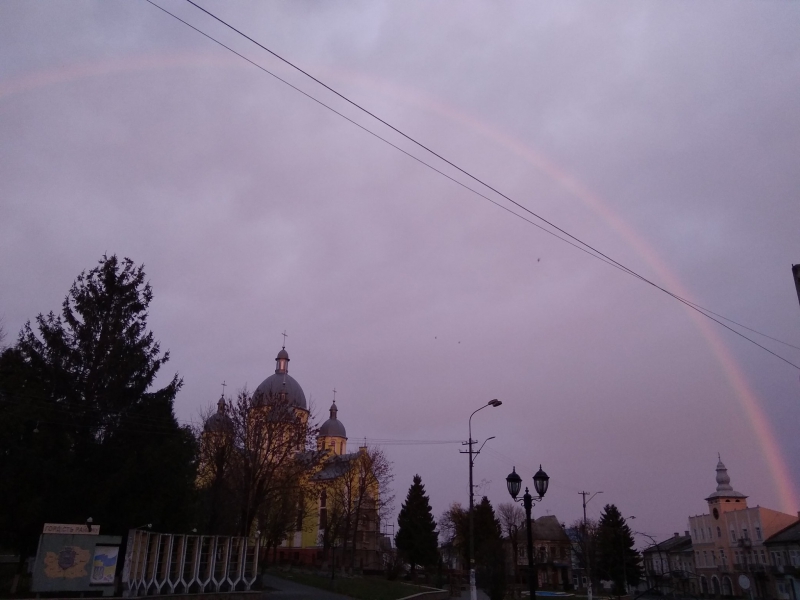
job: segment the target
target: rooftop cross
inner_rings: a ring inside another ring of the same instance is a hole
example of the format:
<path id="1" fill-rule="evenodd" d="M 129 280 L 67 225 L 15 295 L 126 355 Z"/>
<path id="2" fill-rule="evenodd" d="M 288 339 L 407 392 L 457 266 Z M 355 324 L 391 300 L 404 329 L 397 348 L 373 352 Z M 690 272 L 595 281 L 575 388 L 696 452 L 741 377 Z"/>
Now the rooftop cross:
<path id="1" fill-rule="evenodd" d="M 225 381 L 223 381 L 221 385 L 222 385 L 223 391 L 223 395 L 224 397 L 225 389 L 227 385 Z"/>
<path id="2" fill-rule="evenodd" d="M 280 335 L 282 335 L 284 339 L 283 342 L 283 348 L 285 348 L 286 338 L 289 335 L 285 332 L 287 331 L 285 329 L 284 332 Z"/>

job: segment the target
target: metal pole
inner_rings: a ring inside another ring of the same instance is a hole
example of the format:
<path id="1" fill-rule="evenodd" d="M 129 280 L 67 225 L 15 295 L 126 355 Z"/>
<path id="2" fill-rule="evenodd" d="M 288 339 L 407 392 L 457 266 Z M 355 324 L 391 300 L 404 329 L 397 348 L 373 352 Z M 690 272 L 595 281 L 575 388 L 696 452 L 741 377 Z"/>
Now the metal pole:
<path id="1" fill-rule="evenodd" d="M 477 410 L 470 415 L 469 422 L 469 439 L 468 443 L 469 447 L 469 533 L 470 537 L 469 542 L 469 574 L 470 600 L 477 600 L 477 595 L 475 573 L 474 542 L 474 535 L 473 514 L 474 510 L 473 487 L 473 440 L 471 434 L 471 419 Z"/>
<path id="2" fill-rule="evenodd" d="M 586 499 L 587 492 L 579 492 L 582 496 L 583 512 L 584 548 L 585 566 L 587 578 L 587 596 L 588 600 L 592 600 L 593 596 L 592 591 L 592 581 L 589 557 L 589 545 L 587 525 L 586 504 L 587 504 Z"/>
<path id="3" fill-rule="evenodd" d="M 530 599 L 535 600 L 538 579 L 534 562 L 534 556 L 531 513 L 533 504 L 531 495 L 529 493 L 528 488 L 526 488 L 526 492 L 523 497 L 523 501 L 526 514 L 527 524 L 527 541 L 528 563 L 528 572 Z"/>

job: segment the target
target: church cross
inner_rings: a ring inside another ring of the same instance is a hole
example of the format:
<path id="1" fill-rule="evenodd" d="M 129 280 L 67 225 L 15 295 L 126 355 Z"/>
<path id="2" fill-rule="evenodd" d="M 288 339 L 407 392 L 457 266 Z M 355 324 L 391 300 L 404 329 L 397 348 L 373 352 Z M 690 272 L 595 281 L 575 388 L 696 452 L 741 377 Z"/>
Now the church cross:
<path id="1" fill-rule="evenodd" d="M 286 338 L 289 335 L 285 332 L 287 331 L 285 329 L 284 332 L 280 335 L 282 335 L 284 339 L 283 342 L 283 346 L 285 349 Z"/>
<path id="2" fill-rule="evenodd" d="M 225 389 L 227 385 L 225 381 L 223 381 L 221 385 L 222 385 L 223 389 L 223 396 L 225 392 Z"/>

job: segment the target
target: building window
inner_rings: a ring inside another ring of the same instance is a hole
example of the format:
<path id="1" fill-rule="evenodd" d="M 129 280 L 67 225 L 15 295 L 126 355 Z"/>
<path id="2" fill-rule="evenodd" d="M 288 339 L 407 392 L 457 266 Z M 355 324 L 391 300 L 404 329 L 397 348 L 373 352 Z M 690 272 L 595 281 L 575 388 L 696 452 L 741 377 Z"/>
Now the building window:
<path id="1" fill-rule="evenodd" d="M 763 549 L 760 550 L 761 562 L 762 564 L 766 564 L 767 561 L 766 560 L 765 550 Z"/>
<path id="2" fill-rule="evenodd" d="M 745 540 L 749 539 L 748 533 L 748 529 L 747 528 L 743 528 L 742 531 L 742 536 Z"/>
<path id="3" fill-rule="evenodd" d="M 708 558 L 707 551 L 704 550 L 703 553 L 703 566 L 704 566 L 708 565 Z"/>
<path id="4" fill-rule="evenodd" d="M 755 527 L 756 535 L 757 540 L 761 541 L 762 539 L 761 528 L 759 527 Z"/>
<path id="5" fill-rule="evenodd" d="M 732 542 L 736 542 L 737 541 L 735 529 L 731 529 L 730 532 L 731 536 L 731 540 Z"/>
<path id="6" fill-rule="evenodd" d="M 696 541 L 697 538 L 697 531 L 695 527 L 693 530 L 693 536 Z"/>
<path id="7" fill-rule="evenodd" d="M 711 527 L 708 527 L 708 532 L 710 541 L 712 538 L 713 540 L 713 536 Z"/>
<path id="8" fill-rule="evenodd" d="M 721 528 L 719 527 L 717 527 L 717 532 L 718 538 L 721 538 Z"/>

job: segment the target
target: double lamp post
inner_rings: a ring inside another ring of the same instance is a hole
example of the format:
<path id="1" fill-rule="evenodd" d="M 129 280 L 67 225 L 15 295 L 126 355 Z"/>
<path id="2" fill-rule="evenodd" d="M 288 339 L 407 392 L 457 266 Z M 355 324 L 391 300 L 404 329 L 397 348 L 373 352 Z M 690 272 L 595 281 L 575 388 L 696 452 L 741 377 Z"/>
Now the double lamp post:
<path id="1" fill-rule="evenodd" d="M 533 541 L 531 515 L 533 504 L 542 500 L 548 488 L 550 477 L 540 468 L 533 478 L 534 487 L 538 497 L 532 497 L 526 487 L 524 496 L 518 500 L 517 496 L 520 492 L 522 480 L 513 467 L 511 474 L 506 479 L 509 492 L 515 502 L 522 502 L 526 513 L 528 562 L 530 599 L 535 600 L 537 581 L 534 563 Z M 469 465 L 469 561 L 470 596 L 471 600 L 476 600 L 477 596 L 475 577 L 474 534 L 473 516 L 474 510 L 473 475 L 474 460 L 479 453 L 483 446 L 473 453 L 473 444 L 478 442 L 472 439 L 471 430 L 471 420 L 475 413 L 489 406 L 496 407 L 500 406 L 503 402 L 494 399 L 472 412 L 469 419 L 469 439 L 468 443 Z"/>
<path id="2" fill-rule="evenodd" d="M 538 497 L 532 497 L 526 486 L 524 495 L 521 499 L 517 498 L 521 488 L 522 480 L 513 467 L 511 475 L 510 473 L 506 479 L 509 492 L 515 502 L 522 502 L 525 510 L 526 516 L 528 572 L 530 599 L 535 600 L 538 577 L 536 571 L 534 560 L 531 511 L 534 503 L 542 500 L 548 488 L 549 478 L 540 465 L 539 469 L 533 477 L 534 487 Z"/>

